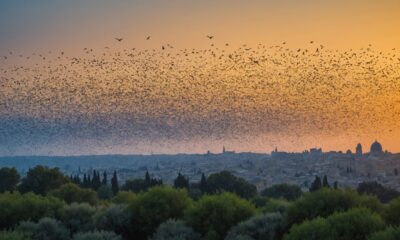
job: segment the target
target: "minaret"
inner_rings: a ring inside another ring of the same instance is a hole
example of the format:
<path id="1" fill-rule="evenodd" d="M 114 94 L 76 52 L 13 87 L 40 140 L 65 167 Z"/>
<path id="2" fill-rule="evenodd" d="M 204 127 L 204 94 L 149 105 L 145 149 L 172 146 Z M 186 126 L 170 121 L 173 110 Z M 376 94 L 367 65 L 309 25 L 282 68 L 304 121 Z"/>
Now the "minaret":
<path id="1" fill-rule="evenodd" d="M 361 157 L 363 153 L 362 150 L 362 146 L 359 142 L 356 147 L 356 155 L 357 157 Z"/>

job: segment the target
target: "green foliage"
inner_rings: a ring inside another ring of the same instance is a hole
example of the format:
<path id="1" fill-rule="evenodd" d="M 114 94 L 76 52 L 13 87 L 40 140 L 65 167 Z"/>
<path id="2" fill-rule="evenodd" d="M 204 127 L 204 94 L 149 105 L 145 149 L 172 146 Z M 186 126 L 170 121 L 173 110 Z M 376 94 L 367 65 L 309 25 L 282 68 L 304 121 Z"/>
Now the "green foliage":
<path id="1" fill-rule="evenodd" d="M 316 176 L 314 182 L 312 183 L 310 188 L 309 191 L 312 192 L 316 191 L 322 188 L 322 184 L 321 180 L 319 176 Z"/>
<path id="2" fill-rule="evenodd" d="M 384 217 L 386 222 L 390 225 L 400 225 L 400 198 L 397 198 L 389 202 L 389 204 L 385 212 Z"/>
<path id="3" fill-rule="evenodd" d="M 364 207 L 376 211 L 380 211 L 383 207 L 376 198 L 367 196 L 360 196 L 355 191 L 349 190 L 339 190 L 324 188 L 318 191 L 304 194 L 302 197 L 289 206 L 285 214 L 285 225 L 286 229 L 290 228 L 293 224 L 302 222 L 307 219 L 310 220 L 319 217 L 326 217 L 335 212 L 342 212 L 354 207 Z"/>
<path id="4" fill-rule="evenodd" d="M 79 203 L 87 203 L 93 205 L 95 205 L 98 201 L 96 192 L 90 189 L 85 189 L 81 188 L 75 184 L 71 183 L 68 183 L 63 185 L 59 188 L 51 191 L 49 195 L 59 198 L 70 204 L 74 202 Z"/>
<path id="5" fill-rule="evenodd" d="M 114 171 L 113 176 L 111 180 L 111 187 L 114 195 L 116 195 L 118 193 L 119 189 L 119 185 L 118 180 L 117 173 L 118 172 Z"/>
<path id="6" fill-rule="evenodd" d="M 311 221 L 306 221 L 302 224 L 293 226 L 289 234 L 285 236 L 284 240 L 316 239 L 327 239 L 334 240 L 338 239 L 343 240 L 364 240 L 371 234 L 384 228 L 384 222 L 379 215 L 366 209 L 359 209 L 355 208 L 345 212 L 335 213 L 331 215 L 326 219 L 318 218 Z"/>
<path id="7" fill-rule="evenodd" d="M 227 192 L 219 195 L 204 196 L 189 209 L 185 214 L 185 218 L 189 225 L 193 227 L 193 229 L 203 235 L 210 234 L 218 239 L 222 239 L 230 228 L 238 223 L 247 219 L 253 215 L 256 212 L 255 207 L 246 200 L 240 198 L 233 194 Z M 208 232 L 212 230 L 212 234 Z"/>
<path id="8" fill-rule="evenodd" d="M 369 240 L 399 240 L 400 238 L 400 228 L 398 227 L 389 227 L 385 229 L 385 230 L 374 233 L 367 239 Z"/>
<path id="9" fill-rule="evenodd" d="M 184 188 L 189 189 L 189 179 L 180 173 L 178 173 L 178 175 L 176 179 L 174 181 L 174 187 L 177 188 Z"/>
<path id="10" fill-rule="evenodd" d="M 242 178 L 237 177 L 228 171 L 223 171 L 219 173 L 211 174 L 207 179 L 207 192 L 212 194 L 221 192 L 226 191 L 234 193 L 241 197 L 249 199 L 257 195 L 257 191 L 256 187 L 248 182 Z"/>
<path id="11" fill-rule="evenodd" d="M 23 178 L 21 183 L 17 189 L 22 193 L 30 192 L 31 191 L 37 194 L 46 195 L 50 190 L 56 189 L 65 184 L 69 182 L 69 178 L 65 176 L 60 172 L 58 168 L 52 168 L 44 167 L 39 165 L 34 168 L 29 170 L 26 177 Z"/>
<path id="12" fill-rule="evenodd" d="M 130 222 L 130 216 L 124 207 L 120 205 L 111 205 L 111 206 L 96 213 L 93 218 L 96 229 L 105 231 L 114 232 L 120 235 L 127 236 Z"/>
<path id="13" fill-rule="evenodd" d="M 283 199 L 269 199 L 261 209 L 262 212 L 265 213 L 269 213 L 280 212 L 278 213 L 284 214 L 288 208 L 291 204 L 291 202 L 289 202 Z"/>
<path id="14" fill-rule="evenodd" d="M 311 221 L 307 220 L 302 223 L 303 224 L 293 226 L 288 234 L 284 236 L 284 240 L 334 240 L 330 234 L 331 234 L 329 225 L 326 219 L 320 218 L 316 218 L 312 220 Z"/>
<path id="15" fill-rule="evenodd" d="M 361 194 L 366 194 L 373 195 L 379 198 L 380 202 L 387 203 L 392 200 L 400 196 L 399 192 L 393 189 L 386 188 L 380 184 L 376 182 L 364 182 L 359 184 L 357 188 L 357 192 Z"/>
<path id="16" fill-rule="evenodd" d="M 184 222 L 180 220 L 172 220 L 170 219 L 160 225 L 155 233 L 152 237 L 151 240 L 199 240 L 201 239 L 200 234 L 194 232 L 192 228 L 186 226 Z"/>
<path id="17" fill-rule="evenodd" d="M 133 200 L 129 206 L 129 211 L 132 216 L 132 226 L 131 228 L 134 232 L 134 236 L 139 239 L 145 239 L 153 233 L 159 225 L 169 219 L 178 219 L 183 217 L 185 211 L 191 204 L 191 200 L 188 196 L 187 191 L 183 189 L 174 189 L 170 187 L 154 187 L 145 192 L 141 193 Z"/>
<path id="18" fill-rule="evenodd" d="M 122 190 L 127 191 L 131 191 L 137 193 L 142 192 L 140 191 L 145 191 L 150 188 L 155 186 L 159 186 L 162 185 L 162 180 L 154 179 L 156 178 L 151 178 L 149 173 L 147 172 L 146 171 L 145 178 L 146 179 L 137 179 L 127 180 L 123 186 L 122 185 Z"/>
<path id="19" fill-rule="evenodd" d="M 112 203 L 117 204 L 128 204 L 132 202 L 136 198 L 136 194 L 132 192 L 128 191 L 119 191 L 116 196 L 114 196 L 111 200 Z"/>
<path id="20" fill-rule="evenodd" d="M 73 233 L 75 233 L 79 231 L 83 231 L 82 232 L 91 230 L 94 226 L 92 218 L 95 213 L 96 209 L 88 204 L 86 203 L 71 203 L 73 204 L 67 206 L 62 209 L 61 220 L 66 227 Z"/>
<path id="21" fill-rule="evenodd" d="M 110 186 L 104 185 L 103 185 L 98 188 L 97 193 L 98 198 L 104 200 L 108 200 L 112 198 L 113 196 L 113 192 Z"/>
<path id="22" fill-rule="evenodd" d="M 32 240 L 25 234 L 20 232 L 14 231 L 0 231 L 0 239 L 3 240 Z"/>
<path id="23" fill-rule="evenodd" d="M 21 222 L 17 229 L 20 232 L 24 233 L 29 236 L 31 240 L 69 240 L 70 233 L 62 224 L 62 223 L 54 219 L 50 218 L 41 218 L 38 223 L 28 222 Z"/>
<path id="24" fill-rule="evenodd" d="M 268 214 L 255 216 L 245 221 L 240 223 L 236 226 L 232 228 L 226 236 L 225 240 L 239 240 L 243 239 L 262 240 L 275 240 L 279 239 L 279 233 L 282 220 L 281 214 L 277 213 L 270 213 Z"/>
<path id="25" fill-rule="evenodd" d="M 19 184 L 20 176 L 16 169 L 14 168 L 13 168 L 4 167 L 0 169 L 0 193 L 7 191 L 13 192 L 16 189 L 18 182 Z"/>
<path id="26" fill-rule="evenodd" d="M 300 187 L 296 185 L 284 184 L 277 184 L 279 185 L 274 185 L 261 191 L 261 195 L 264 196 L 272 198 L 283 198 L 290 201 L 298 199 L 302 194 L 301 188 Z"/>
<path id="27" fill-rule="evenodd" d="M 64 205 L 63 201 L 53 197 L 45 197 L 31 193 L 21 194 L 17 192 L 11 193 L 5 192 L 7 193 L 0 194 L 0 207 L 1 211 L 0 218 L 0 229 L 10 228 L 16 225 L 21 221 L 25 221 L 29 220 L 36 221 L 43 217 L 51 217 L 56 216 L 59 211 Z"/>
<path id="28" fill-rule="evenodd" d="M 99 231 L 95 231 L 93 232 L 89 232 L 79 233 L 75 234 L 72 240 L 122 240 L 122 237 L 119 236 L 112 232 Z"/>

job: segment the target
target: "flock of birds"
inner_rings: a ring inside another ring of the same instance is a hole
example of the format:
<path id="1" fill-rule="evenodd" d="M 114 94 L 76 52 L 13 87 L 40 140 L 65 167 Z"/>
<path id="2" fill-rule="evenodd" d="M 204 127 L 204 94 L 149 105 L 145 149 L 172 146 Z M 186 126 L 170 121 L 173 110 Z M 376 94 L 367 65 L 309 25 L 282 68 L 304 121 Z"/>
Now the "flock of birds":
<path id="1" fill-rule="evenodd" d="M 90 138 L 98 140 L 107 139 L 159 139 L 174 140 L 218 138 L 239 139 L 256 136 L 265 135 L 272 141 L 287 138 L 294 142 L 301 141 L 303 136 L 367 135 L 376 136 L 380 134 L 399 134 L 400 116 L 400 52 L 395 49 L 388 51 L 378 51 L 369 46 L 358 49 L 338 50 L 310 41 L 307 48 L 290 48 L 287 42 L 270 46 L 262 44 L 233 47 L 229 42 L 220 46 L 214 42 L 214 36 L 206 35 L 210 45 L 206 48 L 181 48 L 165 44 L 156 49 L 142 49 L 134 48 L 119 50 L 108 47 L 101 49 L 84 48 L 81 54 L 72 56 L 62 52 L 33 53 L 26 55 L 9 52 L 0 59 L 0 145 L 53 141 L 58 138 L 69 139 Z M 122 42 L 124 38 L 115 38 L 116 44 Z"/>

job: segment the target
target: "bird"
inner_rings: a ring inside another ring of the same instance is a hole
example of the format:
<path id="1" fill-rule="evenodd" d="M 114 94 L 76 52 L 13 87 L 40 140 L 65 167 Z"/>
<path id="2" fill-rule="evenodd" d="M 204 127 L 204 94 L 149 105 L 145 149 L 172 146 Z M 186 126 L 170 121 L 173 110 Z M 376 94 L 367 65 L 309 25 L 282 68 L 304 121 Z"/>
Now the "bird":
<path id="1" fill-rule="evenodd" d="M 147 36 L 146 40 L 150 40 L 151 36 Z"/>
<path id="2" fill-rule="evenodd" d="M 215 37 L 211 35 L 207 35 L 206 37 L 211 40 Z"/>
<path id="3" fill-rule="evenodd" d="M 310 41 L 310 44 L 313 44 L 314 42 L 315 41 Z"/>
<path id="4" fill-rule="evenodd" d="M 115 38 L 115 40 L 117 40 L 119 42 L 123 41 L 123 38 Z"/>

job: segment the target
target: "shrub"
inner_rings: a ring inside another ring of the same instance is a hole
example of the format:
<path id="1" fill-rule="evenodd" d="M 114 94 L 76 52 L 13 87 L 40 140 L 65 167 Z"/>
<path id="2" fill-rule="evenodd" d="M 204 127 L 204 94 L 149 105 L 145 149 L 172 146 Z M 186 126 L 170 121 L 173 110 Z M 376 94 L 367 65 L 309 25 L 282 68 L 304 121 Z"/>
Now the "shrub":
<path id="1" fill-rule="evenodd" d="M 141 239 L 145 239 L 151 235 L 157 228 L 160 224 L 170 219 L 178 219 L 183 217 L 185 211 L 191 204 L 191 200 L 188 196 L 187 191 L 183 189 L 174 189 L 170 187 L 153 187 L 147 192 L 140 193 L 129 206 L 129 212 L 132 216 L 131 220 L 133 233 L 135 238 Z"/>
<path id="2" fill-rule="evenodd" d="M 396 240 L 400 239 L 400 228 L 398 227 L 389 227 L 382 231 L 377 232 L 372 234 L 368 239 L 369 240 Z"/>
<path id="3" fill-rule="evenodd" d="M 68 230 L 63 226 L 61 222 L 51 218 L 41 218 L 38 223 L 28 222 L 21 222 L 17 229 L 18 231 L 30 236 L 30 240 L 55 240 L 53 239 L 62 240 L 69 240 L 69 236 L 70 234 Z"/>
<path id="4" fill-rule="evenodd" d="M 98 201 L 96 192 L 90 189 L 85 189 L 81 188 L 75 184 L 71 183 L 69 183 L 62 186 L 61 187 L 50 192 L 49 195 L 59 198 L 70 204 L 74 202 L 79 203 L 88 203 L 92 205 L 95 205 Z"/>
<path id="5" fill-rule="evenodd" d="M 301 188 L 300 187 L 296 185 L 284 184 L 277 184 L 279 185 L 274 185 L 265 189 L 261 191 L 261 195 L 264 196 L 272 198 L 283 198 L 290 201 L 298 199 L 302 194 Z"/>
<path id="6" fill-rule="evenodd" d="M 175 239 L 184 240 L 199 240 L 201 239 L 200 234 L 194 232 L 193 229 L 185 225 L 183 221 L 179 220 L 168 220 L 160 225 L 155 233 L 152 237 L 151 240 L 177 240 Z"/>
<path id="7" fill-rule="evenodd" d="M 72 203 L 72 204 L 65 207 L 62 211 L 61 221 L 65 224 L 64 225 L 68 227 L 72 233 L 76 233 L 76 232 L 80 231 L 82 232 L 91 230 L 93 227 L 93 222 L 92 218 L 95 212 L 95 208 L 86 203 L 82 203 L 80 204 L 76 203 Z"/>
<path id="8" fill-rule="evenodd" d="M 97 231 L 93 231 L 95 232 L 91 232 L 79 233 L 75 234 L 72 240 L 122 240 L 122 238 L 114 233 L 113 232 Z"/>
<path id="9" fill-rule="evenodd" d="M 114 232 L 121 235 L 127 235 L 129 227 L 130 221 L 130 216 L 124 207 L 120 205 L 113 205 L 109 207 L 98 212 L 94 216 L 94 223 L 97 229 L 104 231 Z"/>
<path id="10" fill-rule="evenodd" d="M 108 200 L 112 198 L 113 196 L 113 192 L 110 186 L 104 185 L 102 185 L 97 191 L 97 195 L 99 199 L 106 200 Z"/>
<path id="11" fill-rule="evenodd" d="M 63 201 L 53 197 L 45 197 L 31 193 L 21 194 L 17 192 L 11 193 L 7 193 L 0 194 L 0 207 L 1 211 L 0 218 L 0 229 L 7 229 L 11 228 L 16 225 L 21 221 L 28 221 L 26 220 L 37 221 L 43 217 L 53 217 L 57 215 L 57 214 L 64 205 Z"/>
<path id="12" fill-rule="evenodd" d="M 117 204 L 128 204 L 132 202 L 136 198 L 136 194 L 132 192 L 128 191 L 119 191 L 111 200 L 112 203 Z"/>
<path id="13" fill-rule="evenodd" d="M 384 217 L 387 224 L 392 225 L 400 225 L 400 198 L 396 198 L 390 202 L 385 212 Z"/>
<path id="14" fill-rule="evenodd" d="M 297 224 L 295 225 L 291 228 L 289 233 L 284 236 L 284 240 L 334 240 L 331 235 L 329 224 L 327 223 L 326 219 L 320 218 L 316 218 L 312 220 L 305 220 L 302 224 L 298 225 Z"/>
<path id="15" fill-rule="evenodd" d="M 231 193 L 224 193 L 219 195 L 203 196 L 199 201 L 195 203 L 193 207 L 188 210 L 185 215 L 185 218 L 189 225 L 196 231 L 202 234 L 203 236 L 208 235 L 212 235 L 218 239 L 222 239 L 230 228 L 238 223 L 247 219 L 255 213 L 255 207 L 246 200 L 242 199 Z"/>
<path id="16" fill-rule="evenodd" d="M 242 239 L 263 240 L 274 240 L 279 239 L 279 232 L 282 220 L 281 214 L 277 213 L 270 213 L 263 215 L 255 216 L 245 221 L 240 223 L 236 226 L 231 229 L 225 239 L 226 240 L 238 240 Z"/>

